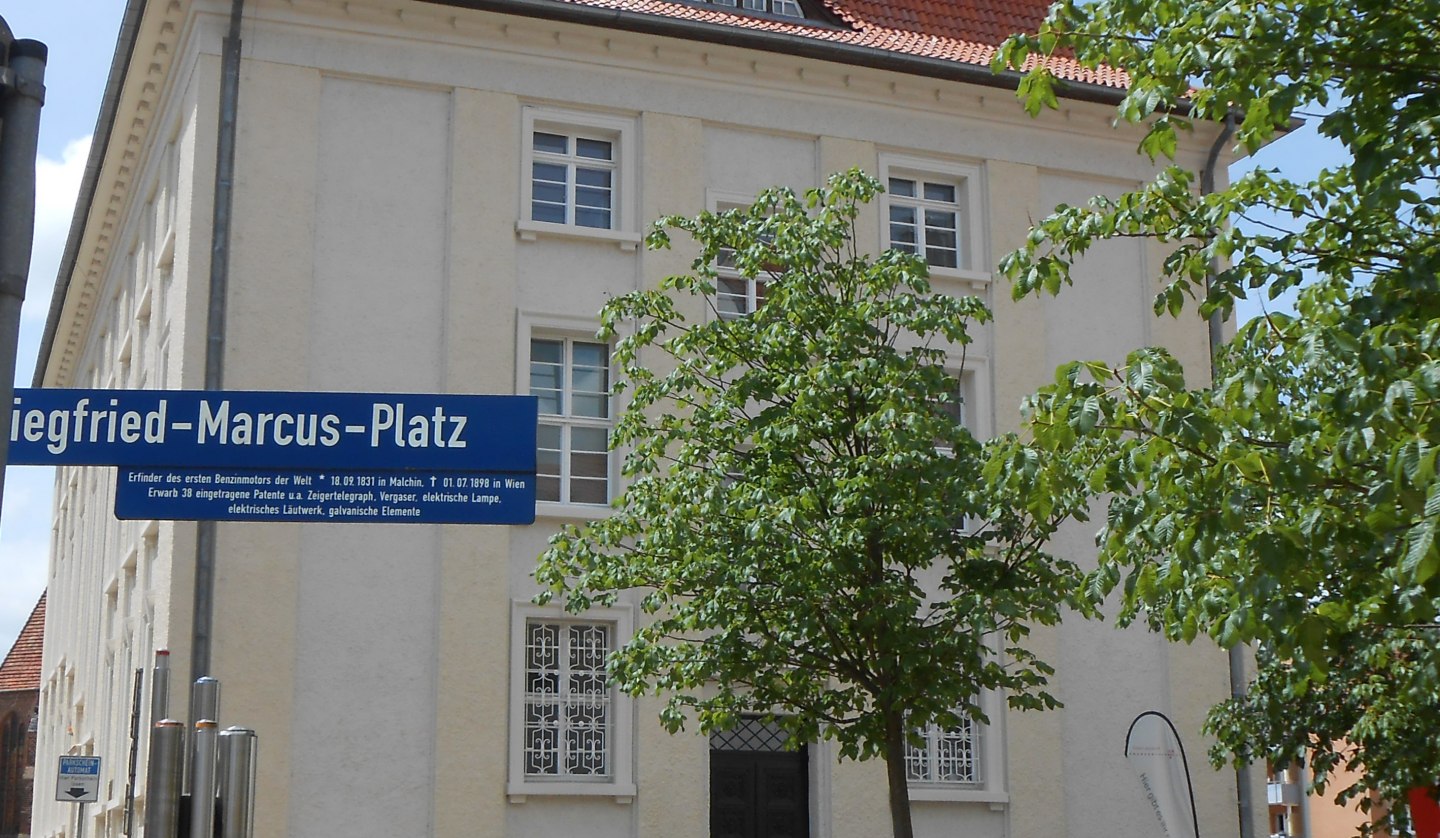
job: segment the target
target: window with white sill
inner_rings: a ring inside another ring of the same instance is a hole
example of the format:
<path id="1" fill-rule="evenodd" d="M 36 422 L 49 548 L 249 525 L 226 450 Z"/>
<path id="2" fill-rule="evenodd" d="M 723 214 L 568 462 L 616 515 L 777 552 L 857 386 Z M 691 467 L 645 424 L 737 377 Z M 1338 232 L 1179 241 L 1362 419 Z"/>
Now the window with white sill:
<path id="1" fill-rule="evenodd" d="M 722 248 L 716 258 L 716 292 L 714 302 L 715 312 L 720 319 L 731 320 L 753 314 L 764 303 L 769 274 L 751 277 L 744 276 L 736 267 L 735 251 L 728 248 Z M 713 200 L 712 211 L 719 213 L 734 210 L 745 210 L 749 205 L 742 199 L 727 197 Z"/>
<path id="2" fill-rule="evenodd" d="M 907 743 L 905 759 L 907 778 L 912 783 L 946 787 L 979 788 L 983 782 L 983 756 L 981 746 L 981 725 L 969 716 L 958 711 L 956 724 L 945 726 L 933 721 L 915 734 L 919 744 L 913 741 Z"/>
<path id="3" fill-rule="evenodd" d="M 981 226 L 976 201 L 979 171 L 977 167 L 959 164 L 891 157 L 882 159 L 882 176 L 887 190 L 882 201 L 885 220 L 885 243 L 887 247 L 915 254 L 922 258 L 935 274 L 942 275 L 977 271 L 984 262 L 976 254 Z"/>
<path id="4" fill-rule="evenodd" d="M 907 743 L 905 761 L 910 800 L 917 801 L 960 803 L 985 803 L 994 808 L 1008 804 L 1008 793 L 1005 787 L 1003 740 L 1004 715 L 997 694 L 986 692 L 978 697 L 978 702 L 990 719 L 989 725 L 977 720 L 960 707 L 954 708 L 949 717 L 934 721 L 912 732 L 912 740 Z"/>
<path id="5" fill-rule="evenodd" d="M 539 233 L 610 238 L 622 235 L 639 240 L 628 233 L 634 225 L 629 205 L 635 168 L 631 160 L 633 141 L 633 120 L 605 115 L 531 107 L 524 110 L 522 214 L 519 230 L 527 237 Z"/>
<path id="6" fill-rule="evenodd" d="M 632 617 L 626 608 L 600 609 L 575 617 L 555 608 L 516 603 L 512 631 L 512 685 L 510 778 L 509 793 L 514 800 L 530 794 L 609 795 L 627 799 L 634 794 L 630 744 L 630 702 L 607 679 L 607 658 L 629 635 Z"/>

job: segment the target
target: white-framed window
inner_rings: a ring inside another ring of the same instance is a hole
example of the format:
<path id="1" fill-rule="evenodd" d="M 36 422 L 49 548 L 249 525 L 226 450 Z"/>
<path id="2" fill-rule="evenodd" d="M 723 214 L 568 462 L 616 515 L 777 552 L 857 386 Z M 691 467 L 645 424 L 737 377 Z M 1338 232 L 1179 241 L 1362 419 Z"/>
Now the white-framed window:
<path id="1" fill-rule="evenodd" d="M 916 254 L 924 260 L 934 274 L 978 279 L 984 260 L 978 249 L 982 240 L 983 220 L 978 206 L 980 168 L 972 165 L 886 155 L 881 161 L 882 177 L 886 190 L 883 202 L 884 246 Z"/>
<path id="2" fill-rule="evenodd" d="M 530 220 L 611 230 L 615 214 L 616 142 L 611 138 L 601 138 L 574 131 L 559 133 L 537 129 L 531 131 L 531 189 Z"/>
<path id="3" fill-rule="evenodd" d="M 889 243 L 892 248 L 921 255 L 930 267 L 959 268 L 961 240 L 961 215 L 960 200 L 962 187 L 954 181 L 891 174 L 886 187 L 890 198 L 888 211 Z"/>
<path id="4" fill-rule="evenodd" d="M 737 272 L 720 269 L 716 279 L 716 296 L 715 303 L 718 316 L 722 319 L 734 319 L 754 313 L 764 301 L 767 288 L 767 277 L 744 277 Z"/>
<path id="5" fill-rule="evenodd" d="M 989 720 L 988 724 L 980 722 L 958 707 L 953 710 L 954 723 L 933 722 L 915 731 L 917 741 L 907 743 L 905 762 L 911 801 L 991 803 L 992 808 L 1008 804 L 1004 747 L 1005 712 L 1003 700 L 995 692 L 985 691 L 975 701 Z"/>
<path id="6" fill-rule="evenodd" d="M 555 608 L 515 602 L 512 615 L 510 777 L 507 791 L 513 802 L 523 802 L 526 795 L 611 795 L 625 802 L 635 794 L 631 751 L 632 708 L 630 700 L 609 683 L 606 671 L 607 657 L 632 633 L 632 614 L 628 606 L 597 610 L 576 616 Z"/>
<path id="7" fill-rule="evenodd" d="M 612 423 L 610 347 L 602 342 L 570 336 L 532 333 L 529 340 L 528 392 L 539 400 L 539 423 L 537 429 L 537 500 L 566 504 L 605 505 L 611 500 L 611 474 L 609 438 Z"/>
<path id="8" fill-rule="evenodd" d="M 970 399 L 968 391 L 972 389 L 973 377 L 964 373 L 958 369 L 946 369 L 948 387 L 945 400 L 934 405 L 935 409 L 947 416 L 957 425 L 974 431 L 969 422 L 970 417 L 966 407 Z M 953 453 L 947 448 L 941 447 L 942 452 L 948 454 Z"/>
<path id="9" fill-rule="evenodd" d="M 732 7 L 754 12 L 768 13 L 790 17 L 804 17 L 803 10 L 797 0 L 707 0 L 715 5 Z"/>
<path id="10" fill-rule="evenodd" d="M 716 290 L 714 305 L 717 316 L 726 320 L 739 318 L 753 313 L 764 303 L 769 275 L 763 274 L 753 277 L 746 277 L 736 270 L 734 252 L 729 249 L 722 249 L 716 260 Z M 750 200 L 735 194 L 711 192 L 709 196 L 710 210 L 717 213 L 748 208 Z"/>
<path id="11" fill-rule="evenodd" d="M 640 237 L 634 231 L 633 186 L 636 168 L 634 161 L 634 120 L 606 115 L 527 106 L 523 111 L 521 212 L 517 228 L 523 239 L 534 239 L 538 234 L 557 235 L 617 241 L 629 250 L 639 243 Z"/>
<path id="12" fill-rule="evenodd" d="M 912 783 L 957 787 L 978 788 L 983 784 L 983 755 L 981 747 L 981 725 L 969 716 L 957 710 L 958 723 L 953 726 L 945 726 L 932 722 L 916 734 L 921 743 L 907 742 L 905 760 L 907 778 Z"/>
<path id="13" fill-rule="evenodd" d="M 523 774 L 531 778 L 607 779 L 613 775 L 612 757 L 614 708 L 610 689 L 606 681 L 606 657 L 614 648 L 614 627 L 611 623 L 531 618 L 524 625 L 524 709 L 522 749 Z"/>
<path id="14" fill-rule="evenodd" d="M 980 395 L 984 390 L 980 382 L 984 380 L 984 360 L 966 359 L 966 368 L 962 370 L 958 363 L 945 369 L 949 386 L 946 400 L 936 404 L 935 409 L 951 418 L 955 423 L 963 427 L 979 440 L 988 437 L 988 426 L 985 422 L 985 412 L 980 402 Z M 985 521 L 973 516 L 961 515 L 956 517 L 956 529 L 962 533 L 975 534 L 984 529 Z M 937 452 L 945 456 L 954 456 L 954 450 L 937 442 Z"/>

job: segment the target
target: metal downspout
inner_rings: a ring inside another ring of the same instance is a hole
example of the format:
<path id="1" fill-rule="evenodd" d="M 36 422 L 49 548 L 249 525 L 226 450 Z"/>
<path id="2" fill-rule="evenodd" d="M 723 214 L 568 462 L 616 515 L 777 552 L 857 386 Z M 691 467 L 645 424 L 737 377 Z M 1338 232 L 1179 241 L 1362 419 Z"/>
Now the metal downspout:
<path id="1" fill-rule="evenodd" d="M 0 401 L 6 408 L 0 419 L 0 491 L 3 487 L 11 429 L 10 409 L 21 317 L 34 241 L 36 194 L 36 171 L 41 112 L 45 98 L 45 76 L 49 50 L 43 42 L 29 39 L 13 40 L 7 23 L 0 16 Z"/>
<path id="2" fill-rule="evenodd" d="M 233 0 L 229 28 L 223 47 L 212 235 L 204 390 L 220 390 L 223 386 L 223 367 L 233 193 L 233 182 L 241 49 L 240 32 L 244 0 Z M 197 523 L 195 579 L 192 632 L 191 680 L 210 675 L 214 590 L 216 523 L 212 520 Z"/>
<path id="3" fill-rule="evenodd" d="M 1251 765 L 1247 763 L 1235 767 L 1240 838 L 1254 838 L 1254 804 L 1251 779 Z M 1201 195 L 1209 195 L 1215 191 L 1215 173 L 1223 146 L 1233 135 L 1235 128 L 1235 118 L 1232 113 L 1224 121 L 1222 130 L 1211 147 L 1206 164 L 1201 174 Z M 1232 698 L 1240 698 L 1246 694 L 1245 651 L 1238 645 L 1227 650 L 1229 669 L 1230 693 Z M 1207 324 L 1211 382 L 1213 386 L 1218 376 L 1218 356 L 1224 341 L 1222 316 L 1218 309 L 1209 316 Z M 1213 259 L 1206 280 L 1207 293 L 1219 270 L 1219 264 Z"/>

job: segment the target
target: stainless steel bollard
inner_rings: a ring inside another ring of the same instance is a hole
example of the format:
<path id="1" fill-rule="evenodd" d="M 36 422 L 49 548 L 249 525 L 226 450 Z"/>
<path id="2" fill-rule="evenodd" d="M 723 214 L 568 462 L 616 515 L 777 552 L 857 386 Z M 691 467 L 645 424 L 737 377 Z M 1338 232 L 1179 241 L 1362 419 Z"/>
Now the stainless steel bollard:
<path id="1" fill-rule="evenodd" d="M 212 838 L 214 831 L 215 806 L 217 786 L 216 769 L 218 726 L 213 720 L 206 719 L 196 722 L 193 740 L 190 792 L 191 798 L 190 838 Z"/>
<path id="2" fill-rule="evenodd" d="M 253 817 L 258 740 L 255 731 L 240 727 L 230 727 L 219 734 L 219 788 L 221 811 L 221 838 L 253 838 Z"/>
<path id="3" fill-rule="evenodd" d="M 202 719 L 215 720 L 219 718 L 220 698 L 220 681 L 212 677 L 205 676 L 196 679 L 192 688 L 191 705 L 191 710 L 196 721 Z"/>
<path id="4" fill-rule="evenodd" d="M 169 685 L 170 679 L 169 651 L 164 649 L 155 651 L 155 660 L 151 688 L 151 710 L 150 719 L 152 726 L 168 716 Z"/>
<path id="5" fill-rule="evenodd" d="M 147 771 L 145 833 L 146 838 L 177 838 L 182 777 L 181 771 L 185 734 L 184 724 L 178 720 L 166 719 L 156 723 L 152 732 L 151 747 Z"/>
<path id="6" fill-rule="evenodd" d="M 190 691 L 190 719 L 193 724 L 205 719 L 218 722 L 220 716 L 220 681 L 212 677 L 205 676 L 195 680 Z M 194 751 L 192 747 L 184 752 L 183 783 L 183 788 L 193 793 L 193 776 L 192 759 Z"/>

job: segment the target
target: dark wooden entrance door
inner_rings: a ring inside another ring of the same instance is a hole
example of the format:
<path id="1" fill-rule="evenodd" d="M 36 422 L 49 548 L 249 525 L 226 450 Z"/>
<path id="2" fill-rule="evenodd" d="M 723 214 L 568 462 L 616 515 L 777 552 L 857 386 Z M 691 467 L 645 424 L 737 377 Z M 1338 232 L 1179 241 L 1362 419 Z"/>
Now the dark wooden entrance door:
<path id="1" fill-rule="evenodd" d="M 711 750 L 711 838 L 808 838 L 808 789 L 806 752 L 803 747 L 797 751 L 779 751 Z"/>

